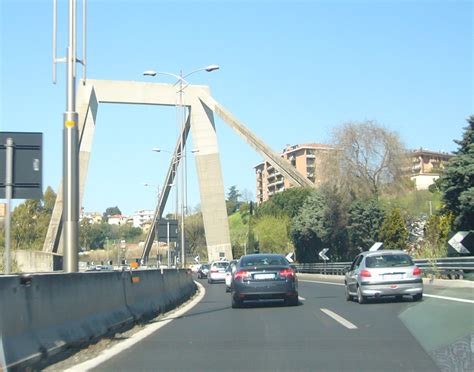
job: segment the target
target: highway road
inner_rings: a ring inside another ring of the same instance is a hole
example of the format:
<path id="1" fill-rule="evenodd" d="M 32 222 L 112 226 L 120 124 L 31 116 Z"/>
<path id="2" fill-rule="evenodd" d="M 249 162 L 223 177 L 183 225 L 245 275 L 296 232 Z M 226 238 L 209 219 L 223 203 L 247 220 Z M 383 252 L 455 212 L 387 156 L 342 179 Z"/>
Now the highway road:
<path id="1" fill-rule="evenodd" d="M 338 283 L 327 283 L 312 280 L 310 276 L 300 275 L 299 290 L 301 298 L 300 305 L 296 307 L 286 307 L 274 302 L 252 304 L 241 309 L 231 309 L 230 294 L 225 293 L 223 284 L 210 285 L 201 280 L 206 292 L 201 301 L 184 315 L 173 320 L 163 327 L 94 369 L 98 371 L 286 371 L 424 371 L 450 370 L 456 365 L 459 371 L 472 370 L 473 365 L 474 305 L 472 289 L 450 289 L 426 288 L 425 292 L 437 297 L 426 297 L 420 302 L 413 302 L 408 298 L 401 301 L 376 300 L 364 305 L 346 301 L 344 297 L 344 287 Z"/>

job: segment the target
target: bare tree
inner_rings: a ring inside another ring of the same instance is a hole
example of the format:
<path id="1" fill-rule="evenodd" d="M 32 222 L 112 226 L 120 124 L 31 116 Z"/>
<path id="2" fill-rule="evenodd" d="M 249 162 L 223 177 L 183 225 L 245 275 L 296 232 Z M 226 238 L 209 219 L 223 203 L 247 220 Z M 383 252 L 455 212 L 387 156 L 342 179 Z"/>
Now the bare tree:
<path id="1" fill-rule="evenodd" d="M 253 194 L 250 190 L 246 189 L 243 189 L 241 192 L 241 200 L 247 203 L 248 203 L 254 200 Z"/>
<path id="2" fill-rule="evenodd" d="M 330 152 L 324 162 L 324 168 L 322 172 L 322 181 L 334 185 L 341 191 L 350 193 L 352 196 L 365 197 L 373 196 L 378 197 L 383 187 L 399 187 L 404 185 L 403 173 L 407 168 L 407 153 L 397 134 L 390 131 L 373 121 L 364 122 L 349 122 L 336 129 L 333 134 L 333 143 L 335 151 Z"/>

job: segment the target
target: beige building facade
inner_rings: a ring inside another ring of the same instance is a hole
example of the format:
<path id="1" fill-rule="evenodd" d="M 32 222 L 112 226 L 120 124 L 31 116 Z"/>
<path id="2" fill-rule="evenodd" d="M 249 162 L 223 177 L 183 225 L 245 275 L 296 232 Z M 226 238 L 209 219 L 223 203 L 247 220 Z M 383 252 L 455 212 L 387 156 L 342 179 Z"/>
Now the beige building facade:
<path id="1" fill-rule="evenodd" d="M 412 162 L 410 171 L 411 175 L 410 179 L 415 183 L 415 188 L 418 190 L 427 190 L 439 177 L 444 170 L 447 163 L 454 155 L 444 152 L 436 152 L 420 148 L 420 149 L 412 151 L 411 156 Z"/>
<path id="2" fill-rule="evenodd" d="M 287 145 L 282 151 L 280 156 L 288 162 L 310 181 L 314 184 L 318 185 L 322 180 L 318 176 L 318 171 L 322 165 L 322 159 L 327 152 L 334 150 L 331 146 L 323 144 L 310 143 L 308 144 Z M 293 186 L 286 178 L 268 162 L 263 162 L 254 167 L 256 175 L 256 202 L 259 204 L 267 200 L 272 196 Z"/>
<path id="3" fill-rule="evenodd" d="M 447 163 L 454 155 L 444 152 L 435 152 L 421 148 L 417 150 L 413 150 L 411 155 L 412 159 L 412 174 L 423 174 L 432 173 L 438 174 L 442 173 Z"/>

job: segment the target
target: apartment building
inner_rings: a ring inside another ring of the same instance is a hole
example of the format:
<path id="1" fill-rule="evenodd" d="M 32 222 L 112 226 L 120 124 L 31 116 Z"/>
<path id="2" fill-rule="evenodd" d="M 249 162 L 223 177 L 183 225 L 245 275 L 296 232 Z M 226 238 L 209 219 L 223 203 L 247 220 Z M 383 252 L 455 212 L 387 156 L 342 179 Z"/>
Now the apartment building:
<path id="1" fill-rule="evenodd" d="M 285 159 L 297 169 L 301 173 L 307 176 L 309 180 L 316 184 L 320 184 L 321 180 L 317 173 L 322 161 L 323 155 L 334 149 L 332 147 L 324 144 L 309 143 L 307 144 L 287 145 L 282 151 L 280 156 Z M 256 197 L 257 205 L 267 200 L 273 195 L 291 187 L 289 181 L 268 162 L 263 162 L 254 167 L 256 174 Z"/>
<path id="2" fill-rule="evenodd" d="M 81 208 L 81 212 L 80 216 L 79 221 L 86 219 L 92 224 L 98 224 L 102 223 L 103 218 L 102 214 L 101 214 L 97 212 L 84 212 L 83 208 L 82 210 Z"/>
<path id="3" fill-rule="evenodd" d="M 128 218 L 127 216 L 119 215 L 111 215 L 113 216 L 108 216 L 108 220 L 107 221 L 109 225 L 115 225 L 119 226 L 124 225 L 128 222 Z"/>
<path id="4" fill-rule="evenodd" d="M 132 224 L 134 227 L 138 227 L 142 228 L 143 225 L 147 223 L 151 223 L 153 219 L 155 211 L 151 210 L 139 210 L 132 216 L 131 217 Z"/>
<path id="5" fill-rule="evenodd" d="M 409 155 L 411 159 L 411 163 L 407 173 L 415 184 L 416 190 L 426 190 L 437 179 L 443 171 L 447 163 L 454 155 L 444 152 L 436 152 L 421 148 L 419 149 L 410 151 Z M 281 152 L 281 157 L 287 160 L 299 171 L 315 184 L 319 184 L 321 181 L 320 175 L 318 178 L 318 168 L 320 168 L 325 155 L 329 151 L 333 151 L 335 149 L 327 144 L 309 144 L 287 145 Z M 268 162 L 263 162 L 254 167 L 256 174 L 256 197 L 257 205 L 269 199 L 273 195 L 291 187 L 288 181 Z"/>
<path id="6" fill-rule="evenodd" d="M 454 155 L 444 152 L 436 152 L 420 148 L 420 149 L 411 151 L 412 162 L 410 171 L 411 175 L 411 179 L 415 184 L 416 190 L 425 190 L 438 179 L 440 175 L 443 171 L 447 163 Z"/>

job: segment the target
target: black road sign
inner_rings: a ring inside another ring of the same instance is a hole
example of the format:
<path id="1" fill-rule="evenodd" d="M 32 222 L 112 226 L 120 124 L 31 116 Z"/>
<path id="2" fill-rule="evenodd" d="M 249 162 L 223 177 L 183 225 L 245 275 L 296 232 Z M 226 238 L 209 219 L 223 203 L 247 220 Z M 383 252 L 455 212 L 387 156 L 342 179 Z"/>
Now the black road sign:
<path id="1" fill-rule="evenodd" d="M 469 231 L 459 231 L 450 238 L 448 242 L 449 246 L 459 254 L 474 254 L 474 234 Z"/>
<path id="2" fill-rule="evenodd" d="M 42 133 L 16 132 L 0 132 L 0 198 L 6 198 L 5 192 L 6 186 L 6 146 L 7 138 L 12 138 L 14 144 L 13 159 L 13 199 L 41 199 L 43 195 L 42 190 Z"/>
<path id="3" fill-rule="evenodd" d="M 157 240 L 160 242 L 177 242 L 179 237 L 178 230 L 178 221 L 170 219 L 160 219 L 157 224 L 157 229 L 156 227 L 157 235 Z M 167 235 L 169 230 L 169 236 Z"/>

